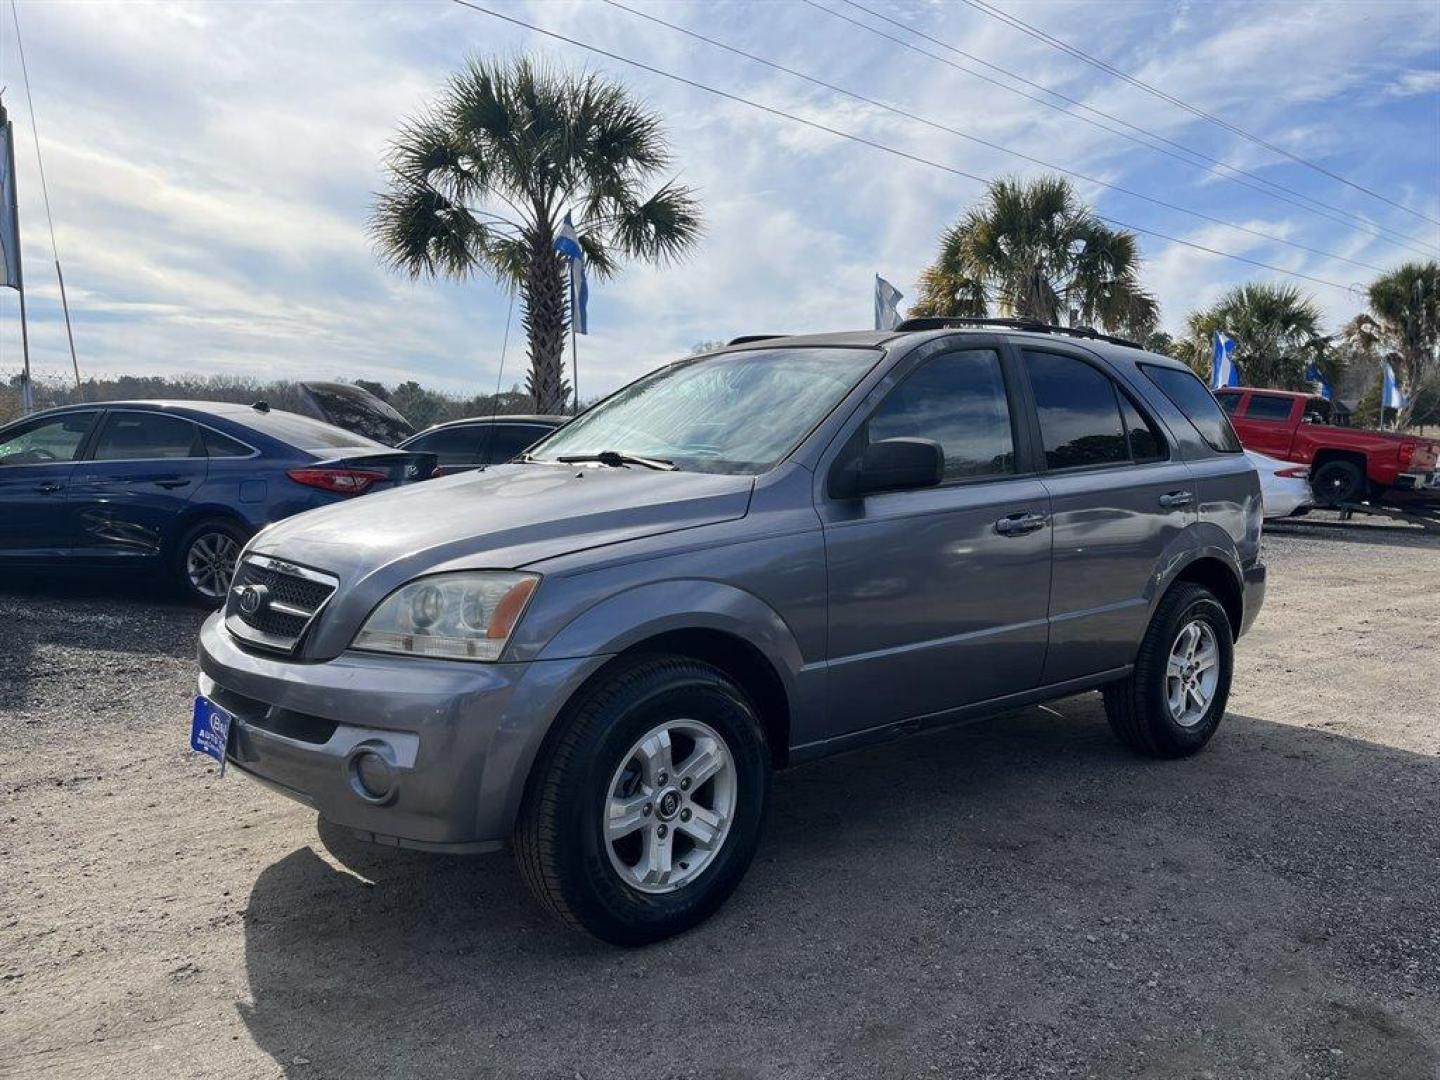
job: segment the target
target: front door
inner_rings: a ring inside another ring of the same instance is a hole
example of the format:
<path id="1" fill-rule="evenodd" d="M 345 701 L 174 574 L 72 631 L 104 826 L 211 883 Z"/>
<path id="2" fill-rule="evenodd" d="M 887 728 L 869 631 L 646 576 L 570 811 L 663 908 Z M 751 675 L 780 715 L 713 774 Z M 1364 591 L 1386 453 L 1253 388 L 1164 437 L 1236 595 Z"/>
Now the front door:
<path id="1" fill-rule="evenodd" d="M 1165 551 L 1197 514 L 1197 487 L 1188 466 L 1173 458 L 1163 428 L 1109 374 L 1083 356 L 1058 348 L 1026 349 L 1023 356 L 1035 403 L 1045 461 L 1044 484 L 1050 495 L 1054 553 L 1049 608 L 1050 640 L 1043 678 L 1049 684 L 1101 673 L 1132 663 L 1146 624 L 1150 586 Z"/>
<path id="2" fill-rule="evenodd" d="M 176 520 L 205 479 L 209 463 L 199 428 L 189 420 L 157 411 L 116 409 L 106 412 L 91 453 L 75 468 L 66 508 L 77 556 L 107 559 L 157 556 L 161 553 Z"/>
<path id="3" fill-rule="evenodd" d="M 65 500 L 79 454 L 97 414 L 86 411 L 56 415 L 13 426 L 0 441 L 0 558 L 48 558 L 64 555 L 72 544 L 65 525 Z"/>
<path id="4" fill-rule="evenodd" d="M 898 436 L 936 440 L 945 452 L 945 479 L 938 487 L 821 501 L 829 581 L 828 735 L 833 737 L 1030 689 L 1039 683 L 1045 653 L 1051 546 L 1046 489 L 1038 478 L 1021 474 L 1024 466 L 1008 385 L 1016 376 L 997 348 L 968 348 L 931 354 L 911 365 L 848 440 L 840 461 L 869 443 Z"/>

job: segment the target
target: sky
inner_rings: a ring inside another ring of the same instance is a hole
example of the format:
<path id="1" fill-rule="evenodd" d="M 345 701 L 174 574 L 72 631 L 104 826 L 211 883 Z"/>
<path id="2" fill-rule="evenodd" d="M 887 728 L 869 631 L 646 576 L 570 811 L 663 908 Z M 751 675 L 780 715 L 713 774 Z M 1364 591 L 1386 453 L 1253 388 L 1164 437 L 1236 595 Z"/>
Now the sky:
<path id="1" fill-rule="evenodd" d="M 702 342 L 749 333 L 869 328 L 877 272 L 911 298 L 944 230 L 984 193 L 980 183 L 752 109 L 442 0 L 328 3 L 173 3 L 19 0 L 18 15 L 82 374 L 207 374 L 283 378 L 413 379 L 452 393 L 481 393 L 522 379 L 526 360 L 517 310 L 500 369 L 510 296 L 490 279 L 412 282 L 382 267 L 365 232 L 387 140 L 469 56 L 539 55 L 564 68 L 599 71 L 621 82 L 662 117 L 675 155 L 671 175 L 696 190 L 704 208 L 705 236 L 687 260 L 671 267 L 636 266 L 590 289 L 590 334 L 579 341 L 581 395 L 605 393 Z M 1142 234 L 1142 282 L 1160 298 L 1163 325 L 1178 332 L 1186 314 L 1246 279 L 1290 280 L 1315 297 L 1332 330 L 1363 307 L 1362 287 L 1382 270 L 1438 250 L 1440 209 L 1440 5 L 1433 2 L 1163 2 L 1159 0 L 994 0 L 1001 9 L 1254 135 L 1402 205 L 1397 208 L 1151 95 L 957 1 L 861 0 L 903 29 L 838 0 L 627 1 L 631 6 L 861 95 L 1067 169 L 1231 223 L 1208 221 L 1082 180 L 1076 186 L 1098 212 L 1126 223 L 1329 282 L 1319 285 Z M 1043 167 L 804 82 L 594 0 L 475 0 L 515 18 L 976 176 L 1037 175 Z M 0 86 L 14 122 L 33 364 L 39 377 L 64 378 L 69 363 L 12 12 L 0 8 Z M 1012 86 L 1016 84 L 906 30 L 910 28 L 1083 103 L 1334 208 L 1322 216 L 1099 129 L 855 26 L 822 9 L 843 14 Z M 21 365 L 15 293 L 0 289 L 0 379 Z M 1393 233 L 1370 235 L 1350 214 Z M 1315 253 L 1233 228 L 1261 231 Z"/>

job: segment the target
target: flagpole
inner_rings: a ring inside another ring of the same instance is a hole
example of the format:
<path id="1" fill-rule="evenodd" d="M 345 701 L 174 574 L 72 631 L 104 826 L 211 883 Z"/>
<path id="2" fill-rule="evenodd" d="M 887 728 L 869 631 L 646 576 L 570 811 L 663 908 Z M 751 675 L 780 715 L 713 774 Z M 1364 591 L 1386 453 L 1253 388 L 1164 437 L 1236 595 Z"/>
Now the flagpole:
<path id="1" fill-rule="evenodd" d="M 575 281 L 575 264 L 571 259 L 570 268 L 571 339 L 572 347 L 572 387 L 574 394 L 574 414 L 578 415 L 580 408 L 580 401 L 578 383 L 578 366 L 577 321 L 578 317 Z"/>

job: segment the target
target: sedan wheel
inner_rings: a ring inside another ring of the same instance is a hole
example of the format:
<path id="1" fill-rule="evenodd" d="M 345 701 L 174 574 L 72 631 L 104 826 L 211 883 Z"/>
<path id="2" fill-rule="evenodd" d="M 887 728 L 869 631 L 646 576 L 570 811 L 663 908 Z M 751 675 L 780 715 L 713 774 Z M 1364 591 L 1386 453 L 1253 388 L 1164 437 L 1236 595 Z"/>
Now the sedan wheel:
<path id="1" fill-rule="evenodd" d="M 201 532 L 191 542 L 186 552 L 184 565 L 187 584 L 194 593 L 208 600 L 219 601 L 225 597 L 234 574 L 240 550 L 240 543 L 226 532 Z"/>

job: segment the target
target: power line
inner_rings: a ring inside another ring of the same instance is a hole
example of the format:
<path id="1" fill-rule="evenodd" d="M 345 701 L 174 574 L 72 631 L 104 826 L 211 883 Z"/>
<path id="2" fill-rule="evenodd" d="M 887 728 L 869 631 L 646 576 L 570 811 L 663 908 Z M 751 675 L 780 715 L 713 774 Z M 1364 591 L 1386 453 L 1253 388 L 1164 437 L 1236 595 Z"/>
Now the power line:
<path id="1" fill-rule="evenodd" d="M 1440 220 L 1403 204 L 1249 132 L 1224 119 L 1195 106 L 1063 41 L 1032 25 L 995 7 L 984 0 L 961 0 L 967 5 L 1028 35 L 1108 73 L 1150 94 L 1260 146 L 1270 150 L 1336 181 L 1423 220 L 1440 225 Z"/>
<path id="2" fill-rule="evenodd" d="M 1371 235 L 1387 238 L 1429 258 L 1432 251 L 1416 245 L 1425 242 L 1283 185 L 1078 100 L 895 19 L 852 0 L 839 0 L 847 5 L 939 47 L 1082 110 L 1130 130 L 1119 130 L 918 46 L 813 0 L 802 2 L 834 18 L 928 58 L 1089 125 L 1166 156 L 1322 218 Z M 1156 145 L 1151 139 L 1166 145 Z"/>
<path id="3" fill-rule="evenodd" d="M 697 40 L 823 88 L 918 123 L 1101 187 L 1206 221 L 1313 254 L 1341 261 L 1383 274 L 1386 268 L 1296 242 L 1127 188 L 1053 163 L 841 87 L 631 7 L 617 0 L 602 1 L 637 17 L 686 35 Z"/>
<path id="4" fill-rule="evenodd" d="M 990 181 L 983 177 L 843 130 L 826 125 L 659 68 L 485 7 L 470 0 L 452 0 L 455 4 L 647 72 L 802 125 L 988 186 Z M 1151 236 L 1200 251 L 1332 288 L 1347 290 L 1347 285 L 1270 264 L 1149 229 L 1129 224 L 1109 216 L 1097 214 L 1097 218 L 1116 227 Z"/>

